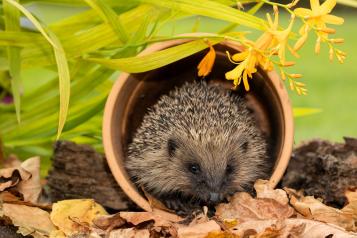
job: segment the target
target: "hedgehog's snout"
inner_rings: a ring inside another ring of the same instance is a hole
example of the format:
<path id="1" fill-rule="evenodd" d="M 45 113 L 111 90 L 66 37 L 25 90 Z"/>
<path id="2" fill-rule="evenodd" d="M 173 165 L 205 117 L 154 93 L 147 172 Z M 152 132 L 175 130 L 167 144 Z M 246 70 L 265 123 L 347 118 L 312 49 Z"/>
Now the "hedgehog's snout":
<path id="1" fill-rule="evenodd" d="M 210 192 L 210 194 L 209 201 L 215 203 L 221 201 L 223 198 L 223 196 L 219 193 L 214 192 Z"/>

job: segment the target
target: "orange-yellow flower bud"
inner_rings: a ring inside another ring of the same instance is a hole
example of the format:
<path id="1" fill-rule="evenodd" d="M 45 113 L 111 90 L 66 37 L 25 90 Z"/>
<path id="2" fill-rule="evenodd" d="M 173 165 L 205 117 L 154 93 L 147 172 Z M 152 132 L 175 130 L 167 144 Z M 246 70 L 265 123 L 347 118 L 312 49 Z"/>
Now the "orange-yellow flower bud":
<path id="1" fill-rule="evenodd" d="M 330 62 L 332 62 L 334 57 L 334 49 L 331 47 L 330 46 L 329 53 L 329 58 Z"/>
<path id="2" fill-rule="evenodd" d="M 287 75 L 291 78 L 301 78 L 302 76 L 302 74 L 289 74 Z"/>
<path id="3" fill-rule="evenodd" d="M 335 38 L 337 39 L 330 39 L 330 42 L 333 43 L 339 44 L 340 43 L 344 43 L 344 39 L 340 38 Z"/>
<path id="4" fill-rule="evenodd" d="M 321 45 L 321 39 L 319 36 L 316 41 L 315 48 L 315 53 L 318 54 L 320 53 Z"/>
<path id="5" fill-rule="evenodd" d="M 323 28 L 317 29 L 320 31 L 328 34 L 332 34 L 336 33 L 336 30 L 335 29 L 326 27 L 327 28 Z"/>
<path id="6" fill-rule="evenodd" d="M 297 51 L 303 46 L 307 39 L 308 35 L 307 33 L 304 33 L 297 41 L 294 46 L 294 50 Z"/>
<path id="7" fill-rule="evenodd" d="M 211 71 L 215 61 L 216 53 L 214 49 L 210 43 L 208 43 L 210 48 L 209 51 L 201 61 L 197 67 L 198 71 L 198 76 L 200 77 L 204 77 L 208 75 Z"/>

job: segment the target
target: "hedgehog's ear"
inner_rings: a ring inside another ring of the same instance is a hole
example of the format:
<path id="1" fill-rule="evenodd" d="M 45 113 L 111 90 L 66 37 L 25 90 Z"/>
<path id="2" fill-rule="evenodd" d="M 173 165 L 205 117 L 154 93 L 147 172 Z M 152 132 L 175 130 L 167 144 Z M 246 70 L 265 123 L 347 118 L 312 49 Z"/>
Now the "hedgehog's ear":
<path id="1" fill-rule="evenodd" d="M 178 148 L 177 142 L 174 139 L 170 138 L 169 138 L 167 143 L 167 147 L 168 153 L 170 157 L 173 157 L 175 153 L 177 148 Z"/>

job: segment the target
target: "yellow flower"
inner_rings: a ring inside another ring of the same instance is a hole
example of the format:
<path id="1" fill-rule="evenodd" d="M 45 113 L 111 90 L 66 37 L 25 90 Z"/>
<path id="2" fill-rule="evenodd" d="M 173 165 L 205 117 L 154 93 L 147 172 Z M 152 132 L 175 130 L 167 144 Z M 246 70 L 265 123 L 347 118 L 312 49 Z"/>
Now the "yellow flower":
<path id="1" fill-rule="evenodd" d="M 294 20 L 294 15 L 287 29 L 283 30 L 279 30 L 278 17 L 278 11 L 275 6 L 274 11 L 275 17 L 273 22 L 269 14 L 267 15 L 268 21 L 268 28 L 258 39 L 255 43 L 249 43 L 251 46 L 246 49 L 245 51 L 235 54 L 231 57 L 228 52 L 228 58 L 235 64 L 239 64 L 233 69 L 225 74 L 226 79 L 233 80 L 234 88 L 235 88 L 243 81 L 244 86 L 246 91 L 249 91 L 250 87 L 248 82 L 248 78 L 252 78 L 253 73 L 257 72 L 257 67 L 259 66 L 268 71 L 273 70 L 274 66 L 270 59 L 273 54 L 278 54 L 282 66 L 287 66 L 292 65 L 292 62 L 285 62 L 285 49 L 288 48 L 293 53 L 295 53 L 288 44 L 288 37 L 292 28 Z"/>
<path id="2" fill-rule="evenodd" d="M 289 35 L 292 29 L 294 23 L 295 15 L 291 15 L 291 19 L 288 27 L 284 30 L 278 30 L 279 25 L 278 22 L 279 14 L 278 9 L 275 5 L 274 8 L 274 13 L 275 17 L 274 22 L 272 20 L 269 14 L 267 14 L 268 23 L 270 28 L 267 30 L 274 36 L 274 40 L 273 45 L 274 49 L 273 50 L 277 51 L 281 64 L 284 65 L 285 63 L 286 48 L 288 48 L 293 55 L 296 55 L 296 53 L 288 44 Z M 271 53 L 275 53 L 274 51 Z"/>
<path id="3" fill-rule="evenodd" d="M 197 67 L 198 71 L 198 76 L 200 77 L 204 77 L 208 75 L 211 71 L 215 61 L 216 53 L 214 49 L 210 43 L 208 42 L 207 42 L 209 46 L 209 51 L 201 61 Z"/>
<path id="4" fill-rule="evenodd" d="M 298 16 L 307 19 L 307 22 L 321 29 L 327 28 L 326 27 L 326 23 L 329 24 L 333 24 L 338 25 L 343 24 L 344 20 L 345 19 L 332 15 L 329 14 L 335 6 L 336 4 L 336 0 L 327 0 L 321 5 L 320 6 L 319 0 L 310 0 L 311 9 L 302 8 L 298 8 L 294 10 L 294 13 Z"/>

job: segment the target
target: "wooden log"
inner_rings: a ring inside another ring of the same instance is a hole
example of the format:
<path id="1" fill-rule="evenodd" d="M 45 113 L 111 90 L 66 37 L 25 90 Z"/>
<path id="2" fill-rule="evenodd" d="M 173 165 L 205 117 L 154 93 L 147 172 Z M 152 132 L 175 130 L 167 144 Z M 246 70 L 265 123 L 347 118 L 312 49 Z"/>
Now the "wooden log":
<path id="1" fill-rule="evenodd" d="M 52 159 L 52 167 L 47 178 L 47 184 L 49 188 L 49 197 L 53 202 L 66 199 L 83 198 L 93 198 L 97 202 L 107 208 L 118 210 L 123 210 L 132 209 L 134 205 L 126 196 L 125 194 L 118 185 L 111 173 L 107 165 L 105 158 L 102 154 L 98 153 L 92 148 L 86 145 L 78 145 L 72 142 L 64 141 L 58 141 L 54 147 L 54 155 Z"/>

